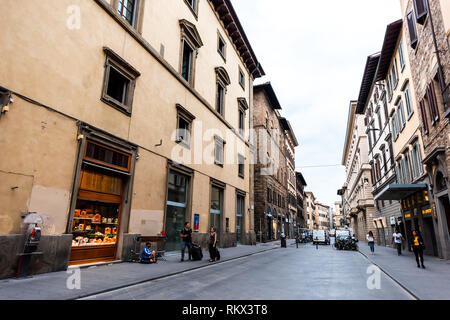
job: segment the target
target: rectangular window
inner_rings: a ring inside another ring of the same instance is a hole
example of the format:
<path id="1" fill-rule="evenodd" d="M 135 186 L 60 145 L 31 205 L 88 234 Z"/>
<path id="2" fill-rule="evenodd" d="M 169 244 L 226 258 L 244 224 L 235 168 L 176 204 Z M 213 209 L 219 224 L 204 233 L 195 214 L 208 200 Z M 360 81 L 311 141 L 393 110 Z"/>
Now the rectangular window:
<path id="1" fill-rule="evenodd" d="M 440 120 L 439 119 L 439 115 L 437 103 L 437 99 L 435 91 L 434 81 L 432 80 L 430 84 L 428 85 L 426 93 L 426 99 L 428 103 L 432 125 L 434 125 L 436 121 Z"/>
<path id="2" fill-rule="evenodd" d="M 221 165 L 222 166 L 224 162 L 224 141 L 220 138 L 216 136 L 215 139 L 215 164 Z"/>
<path id="3" fill-rule="evenodd" d="M 197 18 L 198 14 L 198 0 L 184 0 L 187 5 L 196 18 Z"/>
<path id="4" fill-rule="evenodd" d="M 127 114 L 131 114 L 136 79 L 140 76 L 140 73 L 110 49 L 105 47 L 104 51 L 106 55 L 105 69 L 103 87 L 101 100 L 106 103 Z"/>
<path id="5" fill-rule="evenodd" d="M 404 156 L 405 174 L 406 180 L 407 183 L 411 183 L 412 180 L 411 175 L 411 169 L 410 158 L 408 153 L 405 153 Z"/>
<path id="6" fill-rule="evenodd" d="M 245 161 L 245 157 L 241 155 L 238 155 L 238 173 L 239 177 L 244 178 L 244 171 Z"/>
<path id="7" fill-rule="evenodd" d="M 403 71 L 405 64 L 405 62 L 403 50 L 402 39 L 401 39 L 398 47 L 398 51 L 400 63 L 401 70 Z"/>
<path id="8" fill-rule="evenodd" d="M 121 170 L 126 171 L 130 171 L 130 155 L 98 144 L 87 140 L 85 154 L 84 158 L 88 161 L 108 166 L 112 168 Z"/>
<path id="9" fill-rule="evenodd" d="M 218 49 L 217 49 L 219 53 L 222 57 L 225 61 L 226 59 L 226 46 L 225 41 L 218 31 Z"/>
<path id="10" fill-rule="evenodd" d="M 420 106 L 422 118 L 422 122 L 423 128 L 425 134 L 428 134 L 429 130 L 428 128 L 428 124 L 426 115 L 425 104 L 425 99 L 422 99 L 420 102 Z"/>
<path id="11" fill-rule="evenodd" d="M 119 0 L 118 5 L 117 11 L 120 15 L 122 17 L 132 26 L 135 27 L 135 23 L 137 0 Z"/>
<path id="12" fill-rule="evenodd" d="M 392 75 L 392 89 L 395 90 L 398 84 L 399 80 L 397 68 L 397 60 L 395 57 L 394 59 L 391 71 Z"/>
<path id="13" fill-rule="evenodd" d="M 412 167 L 413 173 L 413 177 L 416 178 L 419 176 L 418 165 L 417 160 L 416 151 L 415 147 L 413 147 L 410 152 L 411 156 Z"/>
<path id="14" fill-rule="evenodd" d="M 236 196 L 236 230 L 237 242 L 240 243 L 241 241 L 241 236 L 243 224 L 243 218 L 245 210 L 245 196 L 238 194 Z"/>
<path id="15" fill-rule="evenodd" d="M 414 6 L 417 22 L 420 24 L 424 24 L 425 21 L 428 13 L 427 0 L 414 0 Z"/>
<path id="16" fill-rule="evenodd" d="M 238 114 L 239 118 L 239 132 L 242 136 L 244 133 L 244 113 L 242 109 L 239 109 L 239 116 Z"/>
<path id="17" fill-rule="evenodd" d="M 183 44 L 182 63 L 181 74 L 184 79 L 189 83 L 191 83 L 192 78 L 192 74 L 193 56 L 194 51 L 187 42 L 185 39 L 183 42 Z"/>
<path id="18" fill-rule="evenodd" d="M 414 18 L 412 10 L 407 16 L 406 18 L 407 20 L 408 27 L 410 39 L 410 44 L 413 49 L 415 49 L 417 46 L 418 42 L 418 38 L 416 24 Z"/>
<path id="19" fill-rule="evenodd" d="M 191 139 L 191 131 L 192 123 L 195 117 L 183 107 L 177 103 L 177 121 L 176 142 L 184 145 L 189 148 Z"/>
<path id="20" fill-rule="evenodd" d="M 421 154 L 419 143 L 416 143 L 414 148 L 416 149 L 415 154 L 417 159 L 418 167 L 418 171 L 419 175 L 422 175 L 423 173 L 422 159 Z"/>
<path id="21" fill-rule="evenodd" d="M 410 93 L 409 84 L 405 87 L 404 93 L 406 105 L 408 119 L 410 117 L 413 112 L 412 106 L 411 103 Z"/>
<path id="22" fill-rule="evenodd" d="M 399 131 L 402 131 L 404 127 L 406 122 L 404 112 L 403 102 L 402 99 L 400 99 L 398 105 L 399 123 Z"/>
<path id="23" fill-rule="evenodd" d="M 224 99 L 225 89 L 218 81 L 217 84 L 217 92 L 216 111 L 223 116 L 224 114 L 223 115 Z"/>
<path id="24" fill-rule="evenodd" d="M 244 90 L 245 90 L 245 76 L 243 72 L 239 66 L 239 83 Z"/>
<path id="25" fill-rule="evenodd" d="M 210 216 L 210 226 L 214 226 L 216 229 L 217 234 L 220 235 L 221 231 L 221 222 L 223 203 L 223 189 L 217 188 L 219 187 L 212 186 L 211 191 L 211 195 Z"/>

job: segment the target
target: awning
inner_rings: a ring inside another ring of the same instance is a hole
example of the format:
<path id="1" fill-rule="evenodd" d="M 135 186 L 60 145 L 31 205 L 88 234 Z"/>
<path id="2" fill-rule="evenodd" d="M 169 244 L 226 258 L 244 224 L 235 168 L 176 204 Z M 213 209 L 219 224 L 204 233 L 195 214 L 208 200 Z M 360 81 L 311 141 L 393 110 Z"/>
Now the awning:
<path id="1" fill-rule="evenodd" d="M 390 184 L 376 196 L 374 198 L 375 201 L 382 200 L 400 200 L 404 199 L 413 194 L 417 192 L 422 191 L 428 189 L 426 184 Z"/>

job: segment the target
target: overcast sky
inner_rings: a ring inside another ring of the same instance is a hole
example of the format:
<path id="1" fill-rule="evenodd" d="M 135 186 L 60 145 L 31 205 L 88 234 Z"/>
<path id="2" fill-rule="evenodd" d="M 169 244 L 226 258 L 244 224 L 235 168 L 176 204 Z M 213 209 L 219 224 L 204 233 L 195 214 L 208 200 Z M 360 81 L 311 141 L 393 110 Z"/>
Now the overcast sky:
<path id="1" fill-rule="evenodd" d="M 400 0 L 313 0 L 231 0 L 258 59 L 267 75 L 255 83 L 270 81 L 282 106 L 281 114 L 290 121 L 300 145 L 296 150 L 296 163 L 297 171 L 301 171 L 308 185 L 307 190 L 312 191 L 320 202 L 329 205 L 340 199 L 336 192 L 345 182 L 345 170 L 344 166 L 305 168 L 310 166 L 341 165 L 347 120 L 349 101 L 357 100 L 367 57 L 381 50 L 387 25 L 401 18 Z"/>

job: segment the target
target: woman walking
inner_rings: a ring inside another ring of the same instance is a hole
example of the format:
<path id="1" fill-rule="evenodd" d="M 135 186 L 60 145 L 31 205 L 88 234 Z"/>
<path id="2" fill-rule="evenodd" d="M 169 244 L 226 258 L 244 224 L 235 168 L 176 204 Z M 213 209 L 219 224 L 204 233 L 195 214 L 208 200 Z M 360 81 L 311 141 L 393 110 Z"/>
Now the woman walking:
<path id="1" fill-rule="evenodd" d="M 210 230 L 209 249 L 210 254 L 210 258 L 209 262 L 212 262 L 217 261 L 217 247 L 216 249 L 217 239 L 216 229 L 213 225 Z"/>
<path id="2" fill-rule="evenodd" d="M 414 252 L 417 264 L 417 266 L 419 269 L 421 265 L 424 270 L 425 268 L 424 263 L 423 252 L 424 248 L 425 248 L 422 236 L 421 236 L 419 231 L 414 231 L 412 232 L 413 236 L 411 240 L 410 239 L 411 251 L 413 251 Z"/>
<path id="3" fill-rule="evenodd" d="M 373 233 L 374 232 L 370 231 L 369 232 L 366 236 L 366 238 L 368 242 L 368 244 L 373 255 L 374 253 L 374 248 L 375 246 Z"/>

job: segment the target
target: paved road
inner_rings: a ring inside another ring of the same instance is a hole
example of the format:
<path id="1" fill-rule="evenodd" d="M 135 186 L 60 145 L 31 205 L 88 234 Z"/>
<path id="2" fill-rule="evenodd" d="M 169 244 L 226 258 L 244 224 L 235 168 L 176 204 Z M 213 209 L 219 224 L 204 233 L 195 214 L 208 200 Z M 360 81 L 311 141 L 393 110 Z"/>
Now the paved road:
<path id="1" fill-rule="evenodd" d="M 414 298 L 382 272 L 380 276 L 380 288 L 371 290 L 367 286 L 367 280 L 370 275 L 366 271 L 372 265 L 364 256 L 357 252 L 343 251 L 335 251 L 332 246 L 319 246 L 318 250 L 310 244 L 301 245 L 297 250 L 294 245 L 284 249 L 274 250 L 239 259 L 210 266 L 200 269 L 94 296 L 86 299 L 113 299 L 164 300 L 168 299 L 181 300 L 217 300 L 221 299 L 230 300 L 298 300 L 321 299 L 403 300 Z"/>

